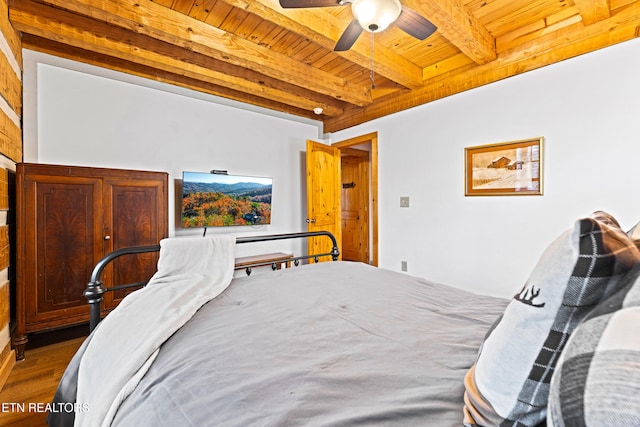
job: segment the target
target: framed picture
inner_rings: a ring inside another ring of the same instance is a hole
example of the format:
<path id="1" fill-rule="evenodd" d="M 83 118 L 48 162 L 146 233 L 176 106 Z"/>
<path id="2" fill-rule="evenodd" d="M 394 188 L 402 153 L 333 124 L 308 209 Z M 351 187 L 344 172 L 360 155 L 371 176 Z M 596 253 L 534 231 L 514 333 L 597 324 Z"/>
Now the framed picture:
<path id="1" fill-rule="evenodd" d="M 543 137 L 465 148 L 465 196 L 502 195 L 543 195 Z"/>

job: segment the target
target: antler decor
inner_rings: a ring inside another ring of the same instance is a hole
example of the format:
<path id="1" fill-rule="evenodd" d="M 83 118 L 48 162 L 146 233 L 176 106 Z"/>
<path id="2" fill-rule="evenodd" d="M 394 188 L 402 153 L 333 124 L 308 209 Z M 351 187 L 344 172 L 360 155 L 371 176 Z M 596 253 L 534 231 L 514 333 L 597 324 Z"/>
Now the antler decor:
<path id="1" fill-rule="evenodd" d="M 536 289 L 534 285 L 529 288 L 527 287 L 527 283 L 523 288 L 519 293 L 514 296 L 514 300 L 515 299 L 525 304 L 535 307 L 544 307 L 546 303 L 545 302 L 539 303 L 535 303 L 532 301 L 540 295 L 540 288 Z"/>

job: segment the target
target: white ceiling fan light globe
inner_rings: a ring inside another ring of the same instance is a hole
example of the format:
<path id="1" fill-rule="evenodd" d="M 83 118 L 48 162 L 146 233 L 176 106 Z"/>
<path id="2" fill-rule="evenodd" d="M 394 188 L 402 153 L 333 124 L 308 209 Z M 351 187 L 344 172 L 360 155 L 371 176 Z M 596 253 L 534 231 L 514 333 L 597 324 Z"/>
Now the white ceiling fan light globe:
<path id="1" fill-rule="evenodd" d="M 402 8 L 401 4 L 399 0 L 353 0 L 352 5 L 352 13 L 364 30 L 371 32 L 379 32 L 384 30 L 398 18 L 401 12 Z"/>

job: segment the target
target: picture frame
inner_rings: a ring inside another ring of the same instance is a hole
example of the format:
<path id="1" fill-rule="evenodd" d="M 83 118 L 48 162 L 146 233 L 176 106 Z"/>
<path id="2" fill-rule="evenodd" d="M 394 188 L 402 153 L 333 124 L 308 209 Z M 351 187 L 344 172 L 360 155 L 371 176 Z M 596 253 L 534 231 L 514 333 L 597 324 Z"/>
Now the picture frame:
<path id="1" fill-rule="evenodd" d="M 543 161 L 544 137 L 533 138 L 465 148 L 465 196 L 529 195 L 543 195 Z"/>

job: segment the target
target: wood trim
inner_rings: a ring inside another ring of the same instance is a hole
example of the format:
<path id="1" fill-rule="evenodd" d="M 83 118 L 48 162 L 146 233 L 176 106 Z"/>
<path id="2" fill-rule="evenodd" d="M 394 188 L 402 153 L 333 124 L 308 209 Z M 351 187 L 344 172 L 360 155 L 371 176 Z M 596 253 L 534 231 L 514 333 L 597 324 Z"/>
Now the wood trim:
<path id="1" fill-rule="evenodd" d="M 0 153 L 16 162 L 22 161 L 22 137 L 20 120 L 22 113 L 22 70 L 21 41 L 19 33 L 13 28 L 8 19 L 8 9 L 7 0 L 0 0 L 0 37 L 8 48 L 0 51 L 0 99 L 0 135 Z"/>
<path id="2" fill-rule="evenodd" d="M 15 162 L 20 162 L 22 159 L 22 136 L 20 127 L 6 114 L 4 110 L 0 109 L 0 153 Z"/>
<path id="3" fill-rule="evenodd" d="M 0 390 L 2 390 L 16 362 L 15 353 L 10 346 L 10 342 L 7 342 L 3 350 L 0 354 Z"/>
<path id="4" fill-rule="evenodd" d="M 370 193 L 371 203 L 371 227 L 372 239 L 370 247 L 373 266 L 378 266 L 379 259 L 378 232 L 378 173 L 378 132 L 373 132 L 368 134 L 363 135 L 337 142 L 331 145 L 341 150 L 361 144 L 371 143 L 371 189 Z"/>
<path id="5" fill-rule="evenodd" d="M 20 67 L 22 63 L 22 50 L 20 33 L 14 29 L 9 20 L 8 0 L 0 0 L 0 31 Z"/>
<path id="6" fill-rule="evenodd" d="M 20 37 L 8 20 L 9 11 L 8 10 L 7 0 L 0 0 L 0 36 L 6 43 L 7 49 L 3 49 L 0 53 L 0 85 L 0 94 L 14 112 L 21 116 L 22 102 L 21 61 L 22 63 Z"/>
<path id="7" fill-rule="evenodd" d="M 9 296 L 10 294 L 9 285 L 9 281 L 7 281 L 0 285 L 0 330 L 6 326 L 10 321 L 10 300 Z M 8 259 L 8 253 L 7 256 Z"/>
<path id="8" fill-rule="evenodd" d="M 196 80 L 184 75 L 180 75 L 136 62 L 131 62 L 125 59 L 112 57 L 96 52 L 67 45 L 28 34 L 24 34 L 23 39 L 24 48 L 38 51 L 56 56 L 138 76 L 221 97 L 262 107 L 284 112 L 295 115 L 317 119 L 314 113 L 268 99 L 258 94 L 239 92 L 228 86 L 217 85 L 206 81 Z M 313 106 L 327 106 L 327 112 L 332 113 L 336 107 L 342 112 L 344 107 L 329 102 L 328 98 L 322 98 L 318 94 L 307 90 L 303 95 L 307 95 L 309 102 L 317 101 Z M 272 86 L 276 81 L 265 76 L 265 83 Z M 252 73 L 249 69 L 244 74 Z"/>
<path id="9" fill-rule="evenodd" d="M 9 197 L 8 170 L 0 167 L 0 210 L 5 211 L 9 209 Z"/>
<path id="10" fill-rule="evenodd" d="M 396 27 L 370 38 L 364 34 L 345 52 L 332 51 L 336 42 L 353 17 L 348 8 L 281 8 L 275 0 L 44 0 L 1 0 L 0 15 L 9 17 L 10 22 L 0 17 L 0 28 L 10 47 L 2 48 L 18 78 L 20 68 L 14 58 L 20 53 L 20 30 L 23 46 L 64 57 L 192 89 L 323 122 L 323 133 L 333 132 L 567 59 L 638 37 L 640 0 L 504 1 L 475 2 L 462 0 L 403 0 L 403 5 L 432 22 L 437 28 L 436 33 L 421 42 Z M 8 73 L 0 78 L 9 84 L 5 98 L 19 90 L 11 81 L 15 78 Z M 323 108 L 323 114 L 314 115 L 314 108 Z"/>
<path id="11" fill-rule="evenodd" d="M 580 22 L 548 34 L 543 30 L 539 31 L 544 34 L 518 46 L 502 51 L 498 48 L 498 58 L 491 63 L 468 68 L 460 72 L 451 71 L 433 78 L 420 89 L 391 95 L 367 107 L 347 107 L 344 114 L 337 118 L 329 118 L 324 121 L 324 132 L 330 133 L 401 111 L 458 93 L 492 83 L 498 80 L 510 77 L 554 63 L 638 37 L 638 21 L 640 17 L 640 3 L 633 3 L 612 17 L 587 26 Z"/>
<path id="12" fill-rule="evenodd" d="M 9 229 L 10 225 L 2 225 L 0 228 L 0 271 L 10 267 L 10 246 Z"/>
<path id="13" fill-rule="evenodd" d="M 4 55 L 0 55 L 0 67 L 4 72 L 0 73 L 0 88 L 2 88 L 2 93 L 3 97 L 14 111 L 20 115 L 22 108 L 22 84 L 18 75 L 13 70 L 8 58 Z"/>
<path id="14" fill-rule="evenodd" d="M 255 0 L 251 2 L 244 0 L 224 0 L 227 4 L 244 9 L 262 18 L 303 36 L 311 40 L 327 49 L 332 50 L 344 31 L 344 22 L 340 19 L 331 15 L 311 9 L 283 9 L 271 0 Z M 376 73 L 409 88 L 419 88 L 422 84 L 422 70 L 416 65 L 393 50 L 378 44 L 373 53 L 374 66 Z M 371 67 L 372 56 L 368 37 L 362 37 L 348 50 L 337 54 L 367 69 Z"/>
<path id="15" fill-rule="evenodd" d="M 589 25 L 609 18 L 611 15 L 609 0 L 573 0 L 580 13 L 584 25 Z"/>
<path id="16" fill-rule="evenodd" d="M 23 87 L 22 82 L 22 50 L 21 35 L 12 25 L 9 21 L 8 0 L 0 0 L 0 38 L 9 48 L 3 48 L 0 54 L 0 108 L 0 155 L 14 162 L 21 162 L 23 157 L 21 124 Z M 0 224 L 0 270 L 4 271 L 8 268 L 9 280 L 13 280 L 15 266 L 11 264 L 11 250 L 15 250 L 10 245 L 10 229 L 15 226 L 15 217 L 8 215 L 9 224 Z M 0 354 L 0 389 L 2 389 L 15 363 L 15 353 L 11 348 L 11 341 L 8 332 L 7 341 L 0 344 L 3 348 Z M 0 330 L 10 331 L 10 281 L 0 284 Z M 0 173 L 0 209 L 6 213 L 14 208 L 10 203 L 10 195 L 13 190 L 14 181 L 10 179 L 8 168 L 1 168 Z"/>
<path id="17" fill-rule="evenodd" d="M 9 351 L 11 348 L 11 323 L 10 300 L 10 282 L 7 281 L 0 286 L 0 331 L 6 331 L 6 335 L 3 334 L 3 339 L 6 338 L 6 342 L 0 343 L 0 346 L 4 345 L 5 347 L 0 356 L 0 390 L 13 365 L 7 368 L 6 356 L 15 361 L 15 354 L 13 350 Z M 7 245 L 6 255 L 4 252 L 2 257 L 6 257 L 8 265 L 9 255 L 8 247 Z M 5 268 L 2 274 L 4 275 L 7 270 Z M 8 372 L 4 373 L 4 369 L 8 369 Z"/>
<path id="18" fill-rule="evenodd" d="M 294 85 L 327 94 L 335 99 L 363 106 L 372 103 L 371 94 L 345 80 L 328 72 L 302 64 L 283 54 L 277 54 L 267 47 L 260 46 L 252 42 L 221 30 L 203 22 L 157 4 L 152 1 L 114 0 L 49 0 L 50 5 L 40 6 L 34 2 L 22 0 L 13 0 L 10 12 L 10 19 L 16 29 L 51 39 L 50 31 L 72 38 L 80 36 L 83 42 L 92 38 L 91 34 L 81 35 L 75 34 L 77 30 L 56 22 L 60 9 L 67 10 L 77 17 L 81 16 L 129 30 L 134 28 L 136 33 L 167 43 L 183 47 L 191 51 L 240 66 Z M 44 9 L 51 9 L 47 21 L 43 23 Z M 175 32 L 175 28 L 183 28 L 185 31 Z M 294 71 L 297 77 L 291 77 L 290 71 Z"/>
<path id="19" fill-rule="evenodd" d="M 488 63 L 496 58 L 495 40 L 488 31 L 460 0 L 404 0 L 405 6 L 412 8 L 423 16 L 427 17 L 449 41 L 475 62 L 479 64 L 484 64 Z"/>

